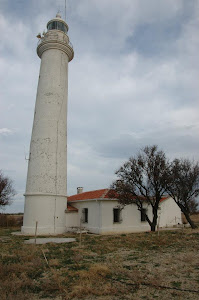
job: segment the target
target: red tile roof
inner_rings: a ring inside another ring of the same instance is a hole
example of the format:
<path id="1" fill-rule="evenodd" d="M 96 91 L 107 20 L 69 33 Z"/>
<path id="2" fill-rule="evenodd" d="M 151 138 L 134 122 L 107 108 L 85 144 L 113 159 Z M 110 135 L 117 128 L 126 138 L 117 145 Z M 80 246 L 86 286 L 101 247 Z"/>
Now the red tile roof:
<path id="1" fill-rule="evenodd" d="M 169 196 L 163 196 L 160 201 L 161 202 L 169 198 Z"/>
<path id="2" fill-rule="evenodd" d="M 67 198 L 68 202 L 78 201 L 85 200 L 103 199 L 110 199 L 110 196 L 108 194 L 110 190 L 108 189 L 99 189 L 101 190 L 97 190 L 85 192 L 78 194 L 77 194 L 70 196 Z M 161 202 L 167 199 L 168 197 L 169 196 L 164 196 L 161 200 Z M 115 199 L 117 198 L 116 196 Z"/>
<path id="3" fill-rule="evenodd" d="M 74 211 L 78 212 L 78 209 L 67 203 L 67 211 L 72 212 L 70 211 Z"/>
<path id="4" fill-rule="evenodd" d="M 102 199 L 107 199 L 109 198 L 107 194 L 108 194 L 109 190 L 110 189 L 99 189 L 101 190 L 97 190 L 85 192 L 78 194 L 73 195 L 68 197 L 67 200 L 70 202 L 79 200 L 79 201 L 83 200 L 87 200 Z"/>

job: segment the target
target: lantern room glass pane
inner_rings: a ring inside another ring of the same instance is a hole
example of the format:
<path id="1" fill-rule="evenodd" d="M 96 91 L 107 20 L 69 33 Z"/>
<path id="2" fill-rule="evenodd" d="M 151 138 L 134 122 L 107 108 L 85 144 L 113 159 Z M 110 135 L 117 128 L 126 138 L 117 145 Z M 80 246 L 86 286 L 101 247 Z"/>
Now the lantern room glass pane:
<path id="1" fill-rule="evenodd" d="M 50 30 L 60 30 L 66 33 L 67 33 L 67 28 L 65 24 L 61 22 L 57 21 L 51 21 L 53 22 L 49 23 L 47 29 Z"/>

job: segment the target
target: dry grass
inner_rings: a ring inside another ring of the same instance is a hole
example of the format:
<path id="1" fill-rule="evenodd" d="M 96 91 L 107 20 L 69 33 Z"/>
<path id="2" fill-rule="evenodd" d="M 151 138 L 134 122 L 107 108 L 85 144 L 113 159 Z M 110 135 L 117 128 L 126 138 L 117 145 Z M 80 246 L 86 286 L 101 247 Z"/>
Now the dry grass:
<path id="1" fill-rule="evenodd" d="M 12 229 L 0 229 L 0 292 L 2 300 L 17 299 L 46 299 L 68 300 L 72 299 L 101 300 L 150 299 L 161 298 L 161 300 L 174 299 L 199 299 L 198 293 L 193 291 L 199 291 L 199 230 L 184 229 L 184 232 L 176 231 L 160 232 L 160 237 L 155 233 L 141 233 L 112 236 L 83 235 L 81 249 L 78 242 L 67 244 L 30 245 L 24 244 L 25 237 L 11 236 Z M 43 253 L 44 252 L 49 264 L 46 263 Z M 65 236 L 74 236 L 70 234 Z"/>
<path id="2" fill-rule="evenodd" d="M 23 220 L 23 214 L 6 214 L 0 213 L 0 227 L 14 227 L 18 226 L 18 227 L 22 226 Z"/>

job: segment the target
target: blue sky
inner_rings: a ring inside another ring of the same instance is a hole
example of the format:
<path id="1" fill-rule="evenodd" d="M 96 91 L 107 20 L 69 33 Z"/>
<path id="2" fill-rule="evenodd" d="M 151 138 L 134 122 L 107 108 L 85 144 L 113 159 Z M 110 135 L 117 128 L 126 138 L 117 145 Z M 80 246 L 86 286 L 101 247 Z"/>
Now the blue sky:
<path id="1" fill-rule="evenodd" d="M 67 0 L 67 22 L 69 26 L 69 36 L 75 51 L 75 58 L 69 65 L 68 141 L 68 196 L 76 193 L 76 186 L 83 186 L 85 191 L 95 189 L 108 187 L 114 178 L 114 172 L 127 159 L 145 145 L 157 144 L 165 151 L 169 158 L 182 157 L 199 160 L 199 123 L 198 119 L 199 93 L 198 79 L 199 75 L 199 61 L 198 57 L 199 41 L 198 31 L 199 23 L 198 11 L 199 7 L 198 0 L 93 0 Z M 0 55 L 0 78 L 1 82 L 0 99 L 0 169 L 13 179 L 17 193 L 14 203 L 5 210 L 8 212 L 23 211 L 24 201 L 23 196 L 26 181 L 27 163 L 25 159 L 28 155 L 40 62 L 36 54 L 37 34 L 46 28 L 46 23 L 55 16 L 59 9 L 64 17 L 64 1 L 40 0 L 19 1 L 0 0 L 0 20 L 1 32 Z"/>

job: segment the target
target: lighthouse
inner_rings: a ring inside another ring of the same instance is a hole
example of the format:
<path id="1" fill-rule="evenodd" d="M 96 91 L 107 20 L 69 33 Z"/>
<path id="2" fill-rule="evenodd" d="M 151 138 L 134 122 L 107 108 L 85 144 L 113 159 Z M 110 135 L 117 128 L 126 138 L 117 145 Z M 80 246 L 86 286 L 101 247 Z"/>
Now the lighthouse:
<path id="1" fill-rule="evenodd" d="M 65 211 L 67 204 L 67 112 L 68 90 L 68 63 L 73 59 L 74 53 L 67 34 L 68 30 L 68 26 L 66 22 L 62 20 L 60 14 L 57 14 L 55 19 L 50 20 L 47 24 L 47 31 L 40 39 L 37 48 L 37 53 L 41 61 L 33 124 L 28 165 L 28 169 L 25 196 L 25 202 L 23 226 L 21 230 L 23 234 L 34 234 L 36 229 L 38 235 L 60 234 L 65 231 Z"/>

